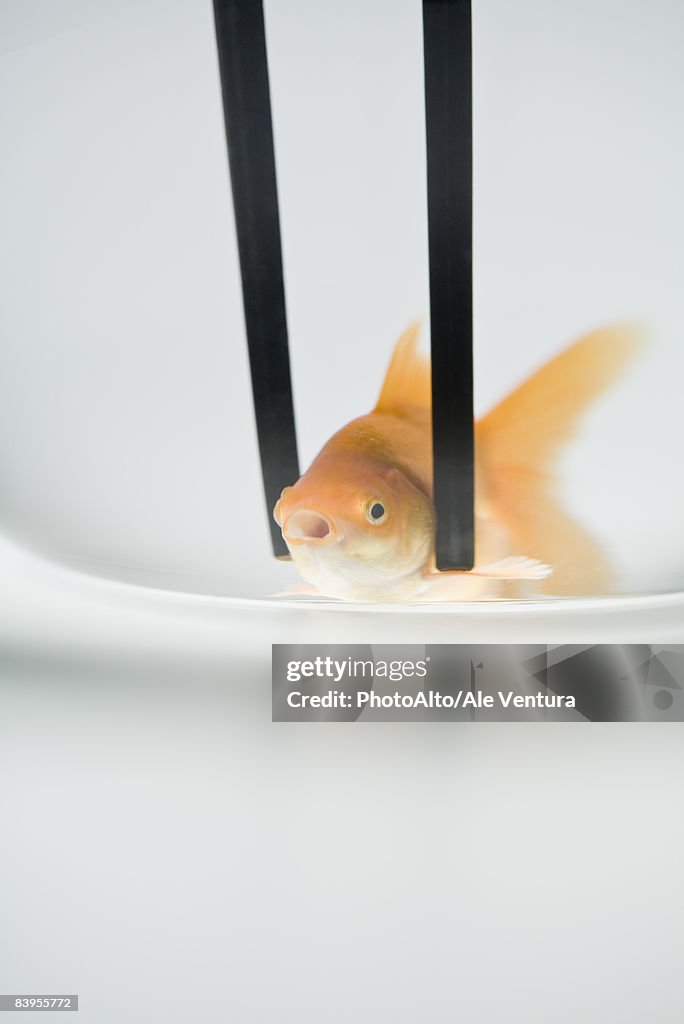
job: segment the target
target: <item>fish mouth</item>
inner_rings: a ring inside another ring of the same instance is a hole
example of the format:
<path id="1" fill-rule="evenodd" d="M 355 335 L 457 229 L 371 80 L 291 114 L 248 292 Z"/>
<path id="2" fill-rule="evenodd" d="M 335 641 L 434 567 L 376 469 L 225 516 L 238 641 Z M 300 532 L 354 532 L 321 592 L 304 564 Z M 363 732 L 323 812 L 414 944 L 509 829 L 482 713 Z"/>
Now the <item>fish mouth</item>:
<path id="1" fill-rule="evenodd" d="M 283 535 L 288 544 L 303 544 L 320 546 L 332 543 L 340 539 L 340 532 L 332 521 L 326 516 L 316 511 L 308 509 L 301 509 L 292 513 L 284 522 L 282 528 Z"/>

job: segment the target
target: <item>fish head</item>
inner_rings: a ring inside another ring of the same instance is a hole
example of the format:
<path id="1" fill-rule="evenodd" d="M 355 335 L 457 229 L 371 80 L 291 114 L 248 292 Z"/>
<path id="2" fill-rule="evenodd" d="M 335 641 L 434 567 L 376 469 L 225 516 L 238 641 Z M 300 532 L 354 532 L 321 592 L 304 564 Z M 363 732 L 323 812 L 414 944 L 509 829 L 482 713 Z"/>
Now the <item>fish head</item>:
<path id="1" fill-rule="evenodd" d="M 291 487 L 286 487 L 274 509 L 274 516 L 300 573 L 324 592 L 343 596 L 365 590 L 378 591 L 420 571 L 431 555 L 435 513 L 430 498 L 399 468 L 380 465 L 372 461 L 365 465 L 357 459 L 345 464 L 336 464 L 334 472 L 326 473 L 314 467 Z"/>

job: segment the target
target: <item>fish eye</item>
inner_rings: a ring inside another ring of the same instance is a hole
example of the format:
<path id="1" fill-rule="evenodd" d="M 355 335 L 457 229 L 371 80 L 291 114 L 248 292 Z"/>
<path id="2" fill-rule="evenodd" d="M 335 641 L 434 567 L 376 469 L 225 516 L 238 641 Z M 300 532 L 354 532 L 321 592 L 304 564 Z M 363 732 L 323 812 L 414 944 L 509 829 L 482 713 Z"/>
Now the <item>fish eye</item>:
<path id="1" fill-rule="evenodd" d="M 374 525 L 377 525 L 384 521 L 386 517 L 386 508 L 382 502 L 375 500 L 370 502 L 369 502 L 366 508 L 366 517 L 369 522 Z"/>

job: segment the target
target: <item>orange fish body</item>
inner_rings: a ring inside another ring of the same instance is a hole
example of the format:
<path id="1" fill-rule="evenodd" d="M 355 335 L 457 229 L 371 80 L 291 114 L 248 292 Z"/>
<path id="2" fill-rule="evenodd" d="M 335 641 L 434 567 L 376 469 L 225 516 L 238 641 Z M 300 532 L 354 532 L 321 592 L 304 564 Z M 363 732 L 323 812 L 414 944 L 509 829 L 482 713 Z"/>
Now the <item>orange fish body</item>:
<path id="1" fill-rule="evenodd" d="M 378 601 L 468 600 L 526 591 L 533 580 L 548 593 L 595 593 L 609 586 L 610 567 L 596 543 L 567 515 L 553 495 L 549 468 L 589 402 L 606 388 L 638 344 L 636 333 L 623 328 L 606 328 L 581 339 L 545 365 L 476 424 L 475 566 L 471 572 L 436 572 L 434 558 L 435 515 L 432 499 L 431 392 L 429 362 L 417 349 L 418 327 L 413 325 L 398 341 L 375 409 L 342 428 L 328 441 L 305 474 L 291 487 L 285 488 L 273 512 L 295 564 L 310 586 L 296 590 L 351 600 Z"/>

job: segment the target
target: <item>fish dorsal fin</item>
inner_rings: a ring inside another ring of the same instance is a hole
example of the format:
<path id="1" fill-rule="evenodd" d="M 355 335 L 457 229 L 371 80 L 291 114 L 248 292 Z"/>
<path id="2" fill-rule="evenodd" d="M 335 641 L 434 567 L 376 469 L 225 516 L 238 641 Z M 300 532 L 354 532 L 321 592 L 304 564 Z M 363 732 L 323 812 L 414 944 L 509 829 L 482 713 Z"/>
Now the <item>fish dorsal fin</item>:
<path id="1" fill-rule="evenodd" d="M 420 324 L 417 320 L 403 333 L 396 344 L 375 409 L 380 412 L 393 412 L 410 407 L 430 408 L 431 402 L 431 383 L 429 358 L 418 350 Z"/>
<path id="2" fill-rule="evenodd" d="M 572 437 L 584 412 L 615 380 L 641 346 L 643 334 L 632 327 L 613 326 L 595 331 L 579 340 L 542 367 L 501 402 L 476 425 L 478 459 L 487 495 L 499 519 L 505 523 L 518 548 L 528 556 L 552 565 L 554 573 L 542 588 L 551 593 L 597 593 L 610 586 L 612 570 L 599 545 L 565 511 L 554 492 L 553 465 L 564 443 Z"/>

